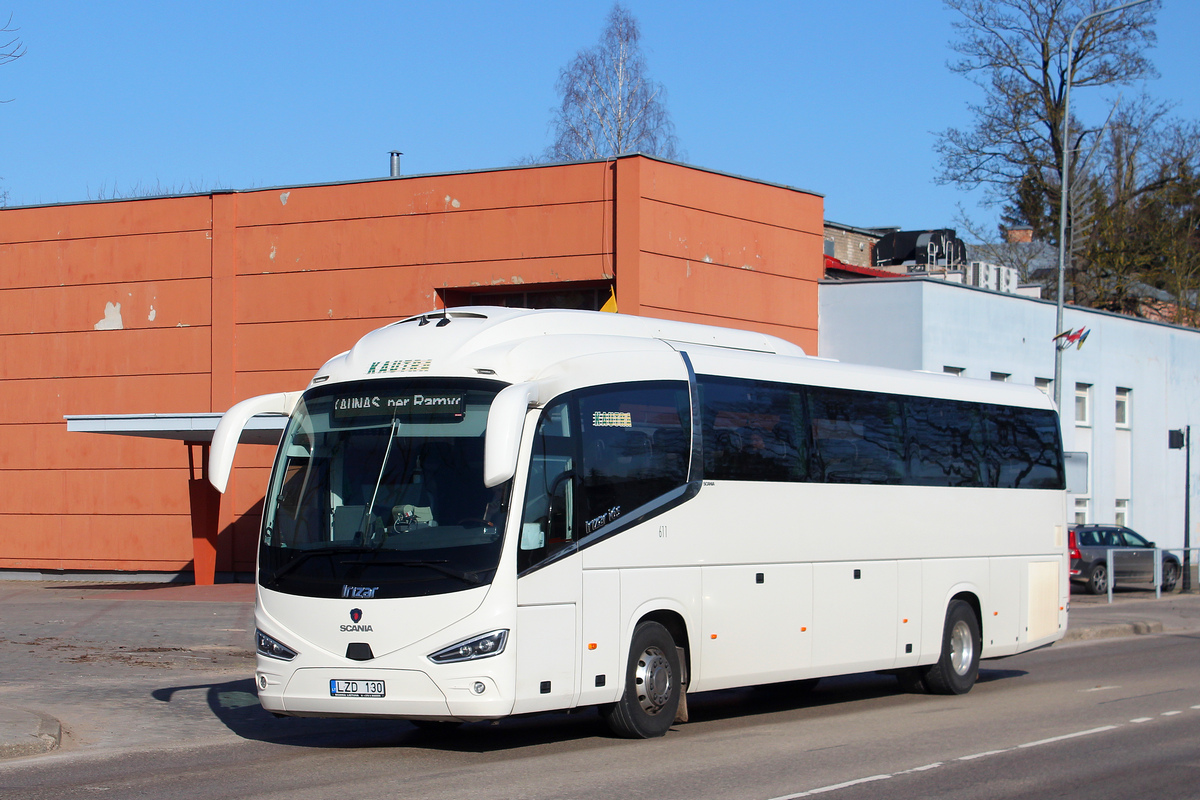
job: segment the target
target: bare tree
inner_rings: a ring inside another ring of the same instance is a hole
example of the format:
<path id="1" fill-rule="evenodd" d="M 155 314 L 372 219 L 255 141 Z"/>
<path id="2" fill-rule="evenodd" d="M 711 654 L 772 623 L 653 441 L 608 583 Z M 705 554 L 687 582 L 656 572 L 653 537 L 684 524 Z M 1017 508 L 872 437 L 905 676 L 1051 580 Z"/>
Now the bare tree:
<path id="1" fill-rule="evenodd" d="M 1200 270 L 1196 269 L 1195 176 L 1200 173 L 1200 125 L 1172 118 L 1170 105 L 1142 95 L 1116 100 L 1106 118 L 1087 123 L 1072 114 L 1070 143 L 1062 142 L 1065 90 L 1069 79 L 1073 90 L 1124 86 L 1157 74 L 1144 53 L 1157 41 L 1153 30 L 1158 1 L 1095 17 L 1080 27 L 1069 63 L 1068 40 L 1077 23 L 1086 16 L 1112 6 L 1115 0 L 945 0 L 946 6 L 958 14 L 954 47 L 960 58 L 948 65 L 983 89 L 983 102 L 970 106 L 974 127 L 942 131 L 936 146 L 943 164 L 939 182 L 986 188 L 988 201 L 1002 206 L 1001 237 L 1010 228 L 1032 227 L 1036 241 L 1057 243 L 1063 148 L 1070 147 L 1072 165 L 1067 225 L 1067 296 L 1075 303 L 1132 314 L 1142 313 L 1148 291 L 1167 290 L 1179 299 L 1175 316 L 1185 317 L 1187 297 L 1194 307 Z"/>
<path id="2" fill-rule="evenodd" d="M 12 20 L 11 14 L 4 26 L 0 28 L 0 38 L 8 37 L 0 46 L 0 65 L 5 65 L 23 56 L 27 49 L 16 34 L 17 29 L 11 26 Z M 0 189 L 0 206 L 6 206 L 9 194 L 7 189 Z M 0 102 L 9 102 L 9 100 L 0 100 Z"/>
<path id="3" fill-rule="evenodd" d="M 637 151 L 670 159 L 683 158 L 665 102 L 665 87 L 649 79 L 643 55 L 639 45 L 640 35 L 636 19 L 621 4 L 614 4 L 598 45 L 579 52 L 567 67 L 561 70 L 557 86 L 562 98 L 561 106 L 555 110 L 552 122 L 556 141 L 545 151 L 548 159 L 558 161 L 595 159 Z"/>
<path id="4" fill-rule="evenodd" d="M 985 91 L 983 103 L 969 106 L 975 125 L 969 129 L 949 128 L 941 133 L 936 147 L 943 163 L 939 182 L 985 187 L 992 202 L 1008 203 L 1020 195 L 1027 208 L 1009 208 L 1040 229 L 1035 232 L 1048 238 L 1057 224 L 1057 213 L 1033 213 L 1056 207 L 1061 177 L 1064 90 L 1069 75 L 1073 89 L 1123 85 L 1157 74 L 1143 52 L 1157 41 L 1153 28 L 1157 2 L 1094 18 L 1080 28 L 1071 62 L 1067 63 L 1068 36 L 1082 17 L 1110 5 L 1110 0 L 945 0 L 947 7 L 961 15 L 954 25 L 960 36 L 951 46 L 962 58 L 949 64 L 950 70 L 965 75 Z M 1071 120 L 1075 152 L 1094 141 L 1098 130 Z"/>
<path id="5" fill-rule="evenodd" d="M 18 29 L 11 26 L 12 20 L 11 14 L 4 26 L 0 28 L 0 37 L 9 36 L 7 40 L 0 44 L 0 65 L 6 64 L 19 58 L 25 54 L 26 48 L 19 38 L 15 34 Z"/>

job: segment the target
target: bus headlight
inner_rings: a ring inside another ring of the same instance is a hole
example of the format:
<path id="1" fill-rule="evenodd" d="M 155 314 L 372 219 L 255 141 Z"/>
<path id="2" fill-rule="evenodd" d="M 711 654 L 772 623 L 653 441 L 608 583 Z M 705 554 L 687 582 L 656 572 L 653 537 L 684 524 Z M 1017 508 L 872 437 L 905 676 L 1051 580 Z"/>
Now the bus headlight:
<path id="1" fill-rule="evenodd" d="M 260 630 L 256 629 L 256 652 L 262 655 L 272 658 L 286 661 L 290 661 L 296 657 L 297 652 L 264 633 Z"/>
<path id="2" fill-rule="evenodd" d="M 473 660 L 494 656 L 503 652 L 507 639 L 508 629 L 503 629 L 480 635 L 443 649 L 427 657 L 435 663 L 449 663 Z"/>

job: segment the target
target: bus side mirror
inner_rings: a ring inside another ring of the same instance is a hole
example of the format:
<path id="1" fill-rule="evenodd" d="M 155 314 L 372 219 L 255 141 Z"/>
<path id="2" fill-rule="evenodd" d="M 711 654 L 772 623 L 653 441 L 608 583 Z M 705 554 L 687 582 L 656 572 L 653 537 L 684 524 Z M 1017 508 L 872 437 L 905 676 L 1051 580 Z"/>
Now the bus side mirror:
<path id="1" fill-rule="evenodd" d="M 484 467 L 484 485 L 490 488 L 509 480 L 515 474 L 521 434 L 528 409 L 537 403 L 538 389 L 535 383 L 522 383 L 508 386 L 497 394 L 490 407 L 485 438 Z"/>
<path id="2" fill-rule="evenodd" d="M 209 482 L 220 492 L 224 494 L 230 474 L 236 449 L 246 425 L 252 417 L 258 414 L 272 413 L 290 415 L 302 392 L 287 392 L 254 397 L 237 403 L 224 413 L 214 432 L 211 444 L 208 463 Z"/>

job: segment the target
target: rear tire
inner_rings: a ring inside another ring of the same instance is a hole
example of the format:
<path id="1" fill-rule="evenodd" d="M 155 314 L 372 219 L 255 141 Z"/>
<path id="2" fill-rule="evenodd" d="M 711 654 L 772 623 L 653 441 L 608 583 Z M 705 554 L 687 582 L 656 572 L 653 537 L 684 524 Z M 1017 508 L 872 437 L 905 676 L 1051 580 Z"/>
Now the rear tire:
<path id="1" fill-rule="evenodd" d="M 941 654 L 937 662 L 925 670 L 922 683 L 933 694 L 960 695 L 969 692 L 977 680 L 980 658 L 981 638 L 979 622 L 972 607 L 962 600 L 952 600 L 948 608 L 944 628 Z"/>
<path id="2" fill-rule="evenodd" d="M 1094 595 L 1105 594 L 1108 592 L 1108 586 L 1109 578 L 1106 564 L 1098 564 L 1094 564 L 1087 578 L 1086 588 L 1089 593 Z"/>
<path id="3" fill-rule="evenodd" d="M 622 738 L 653 738 L 663 736 L 675 722 L 681 696 L 679 652 L 672 637 L 665 627 L 658 623 L 647 621 L 639 624 L 633 633 L 627 665 L 624 694 L 616 703 L 601 707 L 601 714 L 613 732 Z"/>

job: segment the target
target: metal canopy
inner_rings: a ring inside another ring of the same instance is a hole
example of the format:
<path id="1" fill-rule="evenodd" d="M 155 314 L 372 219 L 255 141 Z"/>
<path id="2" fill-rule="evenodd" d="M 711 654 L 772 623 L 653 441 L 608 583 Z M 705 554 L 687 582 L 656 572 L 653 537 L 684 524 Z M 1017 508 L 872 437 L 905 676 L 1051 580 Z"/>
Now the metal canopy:
<path id="1" fill-rule="evenodd" d="M 174 414 L 71 415 L 65 416 L 68 432 L 81 432 L 173 440 L 191 443 L 209 444 L 219 421 L 223 415 L 219 413 L 182 413 Z M 250 444 L 277 445 L 287 421 L 284 415 L 271 414 L 257 416 L 249 420 L 242 432 L 239 443 Z"/>

